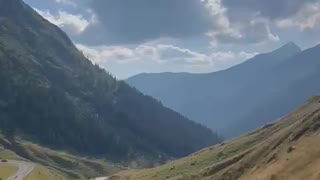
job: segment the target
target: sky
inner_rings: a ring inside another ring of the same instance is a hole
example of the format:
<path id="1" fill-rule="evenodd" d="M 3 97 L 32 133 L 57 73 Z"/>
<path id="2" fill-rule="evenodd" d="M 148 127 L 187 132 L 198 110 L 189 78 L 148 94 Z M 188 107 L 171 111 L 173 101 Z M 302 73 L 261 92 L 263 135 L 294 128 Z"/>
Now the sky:
<path id="1" fill-rule="evenodd" d="M 120 79 L 124 79 L 139 73 L 176 72 L 205 73 L 221 70 L 242 62 L 258 54 L 271 51 L 289 42 L 294 42 L 304 49 L 317 45 L 320 41 L 320 0 L 180 0 L 23 0 L 36 10 L 42 16 L 65 31 L 80 50 L 94 63 L 99 65 Z"/>

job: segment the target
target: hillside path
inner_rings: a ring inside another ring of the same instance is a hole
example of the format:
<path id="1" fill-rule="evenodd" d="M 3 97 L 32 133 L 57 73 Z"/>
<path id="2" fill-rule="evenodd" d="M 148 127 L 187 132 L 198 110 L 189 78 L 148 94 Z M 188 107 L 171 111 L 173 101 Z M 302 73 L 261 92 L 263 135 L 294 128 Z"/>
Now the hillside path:
<path id="1" fill-rule="evenodd" d="M 110 180 L 110 177 L 102 177 L 93 179 L 91 180 Z"/>
<path id="2" fill-rule="evenodd" d="M 22 161 L 8 160 L 8 162 L 0 162 L 0 164 L 6 164 L 10 165 L 15 166 L 18 168 L 18 171 L 12 176 L 7 179 L 8 180 L 22 180 L 28 175 L 31 173 L 35 166 L 34 164 Z"/>

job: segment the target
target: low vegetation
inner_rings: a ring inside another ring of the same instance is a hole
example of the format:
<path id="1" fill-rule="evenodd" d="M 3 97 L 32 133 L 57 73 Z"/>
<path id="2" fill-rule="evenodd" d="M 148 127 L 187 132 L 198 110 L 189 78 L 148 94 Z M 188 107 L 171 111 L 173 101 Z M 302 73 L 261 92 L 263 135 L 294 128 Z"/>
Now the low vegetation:
<path id="1" fill-rule="evenodd" d="M 66 179 L 88 179 L 94 177 L 109 175 L 113 174 L 121 170 L 121 167 L 101 160 L 96 160 L 88 158 L 75 156 L 68 153 L 59 151 L 55 151 L 21 139 L 17 139 L 13 145 L 2 136 L 0 139 L 0 159 L 26 161 L 30 161 L 36 164 L 35 172 L 31 173 L 30 179 L 34 180 L 32 179 L 47 177 L 48 180 L 51 178 Z"/>
<path id="2" fill-rule="evenodd" d="M 4 164 L 0 164 L 0 180 L 8 180 L 6 179 L 15 174 L 17 170 L 17 168 L 15 167 L 10 165 Z"/>
<path id="3" fill-rule="evenodd" d="M 26 177 L 26 180 L 67 180 L 65 176 L 57 172 L 40 166 L 36 166 L 34 170 Z"/>
<path id="4" fill-rule="evenodd" d="M 211 179 L 218 180 L 269 180 L 273 179 L 282 180 L 299 180 L 303 179 L 316 180 L 320 178 L 320 175 L 317 170 L 320 166 L 320 143 L 318 139 L 320 132 L 320 97 L 314 97 L 299 109 L 278 121 L 267 125 L 262 128 L 243 136 L 227 142 L 202 150 L 187 157 L 176 161 L 170 162 L 160 167 L 138 171 L 134 170 L 130 171 L 123 171 L 115 175 L 115 179 L 126 180 L 207 180 Z"/>

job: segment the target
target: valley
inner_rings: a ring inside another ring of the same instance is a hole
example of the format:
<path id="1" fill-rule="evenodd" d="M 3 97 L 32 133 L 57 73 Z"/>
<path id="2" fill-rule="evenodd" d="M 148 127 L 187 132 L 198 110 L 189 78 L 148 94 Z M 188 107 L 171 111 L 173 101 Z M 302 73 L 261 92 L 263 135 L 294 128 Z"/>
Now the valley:
<path id="1" fill-rule="evenodd" d="M 254 6 L 254 12 L 248 12 L 252 5 L 259 5 L 258 0 L 231 5 L 239 1 L 201 0 L 156 0 L 127 1 L 117 0 L 100 1 L 96 0 L 40 0 L 0 0 L 0 180 L 320 180 L 320 154 L 320 85 L 318 81 L 320 74 L 320 45 L 311 30 L 318 25 L 320 3 L 296 1 L 291 7 L 289 1 L 279 0 L 279 7 L 272 1 L 270 10 L 281 10 L 289 14 L 276 17 L 261 17 L 268 13 Z M 284 28 L 299 26 L 299 31 L 291 31 L 284 37 Z M 292 19 L 286 17 L 294 11 L 298 13 Z M 246 26 L 242 19 L 254 18 Z M 307 24 L 301 24 L 300 19 L 308 19 Z M 304 30 L 308 28 L 308 36 L 302 36 Z M 268 7 L 268 0 L 261 7 Z M 298 32 L 300 37 L 291 35 Z M 256 38 L 265 38 L 258 42 Z M 239 13 L 234 18 L 232 13 Z M 140 72 L 132 77 L 133 72 Z"/>

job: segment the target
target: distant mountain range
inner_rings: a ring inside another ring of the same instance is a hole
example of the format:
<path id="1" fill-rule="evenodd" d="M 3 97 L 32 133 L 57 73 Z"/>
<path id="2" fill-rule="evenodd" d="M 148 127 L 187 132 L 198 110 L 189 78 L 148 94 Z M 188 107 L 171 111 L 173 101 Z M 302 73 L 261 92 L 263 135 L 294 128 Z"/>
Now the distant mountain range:
<path id="1" fill-rule="evenodd" d="M 0 0 L 0 127 L 3 133 L 9 140 L 13 140 L 16 135 L 47 146 L 89 156 L 103 157 L 114 161 L 145 160 L 164 161 L 173 157 L 184 156 L 202 148 L 220 141 L 219 137 L 207 128 L 189 120 L 176 112 L 165 107 L 159 102 L 151 97 L 144 95 L 124 82 L 116 79 L 98 66 L 93 64 L 78 51 L 66 34 L 43 18 L 21 0 Z"/>
<path id="2" fill-rule="evenodd" d="M 272 52 L 268 53 L 260 54 L 248 60 L 243 63 L 222 71 L 205 74 L 173 73 L 141 74 L 129 78 L 127 82 L 139 90 L 148 95 L 155 97 L 169 107 L 184 115 L 217 131 L 226 137 L 233 137 L 263 125 L 274 119 L 279 118 L 293 109 L 307 98 L 315 94 L 320 93 L 320 85 L 317 80 L 320 74 L 320 45 L 303 51 L 298 46 L 293 43 L 289 43 Z"/>

